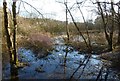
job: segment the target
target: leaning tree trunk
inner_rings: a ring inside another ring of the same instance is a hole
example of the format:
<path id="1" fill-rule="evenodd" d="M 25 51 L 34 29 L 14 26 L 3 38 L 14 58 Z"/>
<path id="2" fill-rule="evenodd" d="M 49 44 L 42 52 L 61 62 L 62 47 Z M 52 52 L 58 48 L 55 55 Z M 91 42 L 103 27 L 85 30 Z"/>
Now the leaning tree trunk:
<path id="1" fill-rule="evenodd" d="M 4 25 L 6 37 L 7 45 L 8 50 L 10 57 L 10 62 L 12 65 L 13 60 L 12 62 L 12 43 L 10 39 L 10 35 L 8 29 L 8 17 L 6 9 L 7 8 L 7 4 L 5 0 L 3 2 L 3 6 L 4 18 Z"/>

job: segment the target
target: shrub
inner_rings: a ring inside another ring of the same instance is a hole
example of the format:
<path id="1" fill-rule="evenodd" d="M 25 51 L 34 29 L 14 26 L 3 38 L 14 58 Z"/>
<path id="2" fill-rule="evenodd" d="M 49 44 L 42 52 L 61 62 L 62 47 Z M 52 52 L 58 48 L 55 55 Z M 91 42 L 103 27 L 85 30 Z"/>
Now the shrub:
<path id="1" fill-rule="evenodd" d="M 22 39 L 17 42 L 19 43 L 18 46 L 20 47 L 24 47 L 28 49 L 30 49 L 34 52 L 37 57 L 43 57 L 47 55 L 48 55 L 48 54 L 52 49 L 52 42 L 50 36 L 47 35 L 42 33 L 32 33 L 26 37 L 22 37 Z"/>

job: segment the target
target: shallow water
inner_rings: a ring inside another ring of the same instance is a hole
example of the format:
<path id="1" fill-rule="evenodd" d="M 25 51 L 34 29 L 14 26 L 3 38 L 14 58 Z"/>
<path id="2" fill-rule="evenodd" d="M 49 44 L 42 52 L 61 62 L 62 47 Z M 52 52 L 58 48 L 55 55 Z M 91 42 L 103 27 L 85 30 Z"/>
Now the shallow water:
<path id="1" fill-rule="evenodd" d="M 79 54 L 79 52 L 75 50 L 71 47 L 68 47 L 69 53 L 68 51 L 67 57 L 66 66 L 63 66 L 66 52 L 65 50 L 67 46 L 65 45 L 64 44 L 64 40 L 61 38 L 58 38 L 54 39 L 55 43 L 54 48 L 56 49 L 52 51 L 52 53 L 47 56 L 43 58 L 39 58 L 35 57 L 35 54 L 30 50 L 23 48 L 19 48 L 18 51 L 19 61 L 21 62 L 25 62 L 29 63 L 29 66 L 28 66 L 18 69 L 18 78 L 21 79 L 68 79 L 70 78 L 72 74 L 80 64 L 86 57 L 86 54 Z M 84 69 L 85 64 L 82 65 L 78 70 L 73 77 L 77 79 L 81 75 L 80 79 L 96 79 L 96 78 L 98 75 L 100 70 L 103 65 L 103 64 L 100 58 L 98 56 L 100 55 L 91 55 L 91 57 L 86 65 L 86 66 Z M 10 72 L 10 66 L 11 65 L 7 64 L 3 71 L 3 78 L 6 79 L 11 77 Z M 116 79 L 117 81 L 117 76 L 113 73 L 115 72 L 111 70 L 109 72 L 108 79 Z M 106 73 L 106 68 L 103 68 L 102 76 L 104 77 Z M 39 71 L 35 69 L 40 69 L 40 71 Z M 83 70 L 83 74 L 82 72 Z"/>

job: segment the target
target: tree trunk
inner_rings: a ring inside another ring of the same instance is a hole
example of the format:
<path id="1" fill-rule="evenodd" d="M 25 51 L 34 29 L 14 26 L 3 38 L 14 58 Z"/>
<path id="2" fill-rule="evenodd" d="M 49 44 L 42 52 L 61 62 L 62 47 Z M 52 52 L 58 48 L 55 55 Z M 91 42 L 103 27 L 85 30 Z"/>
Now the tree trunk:
<path id="1" fill-rule="evenodd" d="M 111 0 L 111 9 L 112 15 L 111 19 L 112 21 L 112 26 L 110 28 L 110 32 L 109 45 L 109 50 L 112 51 L 113 38 L 114 26 L 114 15 L 115 15 L 114 11 L 113 2 Z"/>
<path id="2" fill-rule="evenodd" d="M 120 45 L 120 22 L 119 20 L 118 29 L 118 37 L 117 44 Z"/>
<path id="3" fill-rule="evenodd" d="M 68 16 L 67 12 L 68 14 L 67 4 L 67 0 L 66 0 L 65 5 L 66 3 L 65 7 L 66 5 L 66 28 L 67 40 L 67 44 L 65 57 L 64 62 L 65 67 L 66 65 L 67 58 L 66 60 L 67 57 L 68 51 L 69 38 L 69 34 L 68 23 L 68 19 L 67 14 Z"/>
<path id="4" fill-rule="evenodd" d="M 13 16 L 13 49 L 14 61 L 15 65 L 17 60 L 16 49 L 16 28 L 17 24 L 16 19 L 16 2 L 13 2 L 12 8 Z"/>
<path id="5" fill-rule="evenodd" d="M 118 4 L 118 37 L 117 44 L 120 45 L 120 6 Z"/>
<path id="6" fill-rule="evenodd" d="M 112 49 L 113 45 L 113 38 L 114 26 L 114 13 L 113 2 L 111 2 L 111 11 L 112 15 L 111 19 L 112 23 L 111 21 L 111 27 L 109 28 L 110 32 L 109 32 L 107 37 L 106 35 L 106 37 L 108 44 L 108 50 L 110 51 L 114 50 Z M 109 19 L 109 18 L 108 17 L 108 19 Z M 106 32 L 106 34 L 107 34 L 107 33 Z"/>
<path id="7" fill-rule="evenodd" d="M 108 51 L 112 51 L 113 50 L 112 47 L 112 40 L 111 37 L 108 41 Z"/>
<path id="8" fill-rule="evenodd" d="M 11 42 L 9 33 L 8 28 L 8 17 L 6 9 L 7 8 L 7 4 L 4 0 L 3 4 L 3 8 L 4 16 L 4 24 L 5 32 L 6 36 L 7 46 L 9 52 L 10 58 L 10 62 L 12 65 L 12 43 Z"/>

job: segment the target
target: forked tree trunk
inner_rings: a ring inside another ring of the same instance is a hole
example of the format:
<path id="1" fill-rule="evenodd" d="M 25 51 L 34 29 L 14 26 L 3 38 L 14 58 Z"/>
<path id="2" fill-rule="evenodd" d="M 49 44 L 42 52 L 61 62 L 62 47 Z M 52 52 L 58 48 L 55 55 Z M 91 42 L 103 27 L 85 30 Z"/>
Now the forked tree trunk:
<path id="1" fill-rule="evenodd" d="M 114 11 L 113 2 L 111 0 L 111 9 L 112 13 L 111 11 L 112 15 L 112 19 L 111 17 L 112 25 L 110 29 L 110 32 L 107 32 L 107 25 L 108 21 L 106 24 L 106 22 L 103 10 L 101 6 L 100 2 L 97 2 L 98 8 L 100 9 L 98 9 L 102 18 L 104 29 L 105 36 L 108 43 L 108 50 L 110 51 L 114 50 L 112 49 L 113 45 L 113 39 L 112 41 L 113 37 L 114 25 Z M 107 16 L 108 14 L 105 15 Z M 107 4 L 107 3 L 106 2 L 106 4 Z M 106 17 L 106 18 L 107 18 L 107 17 Z"/>

